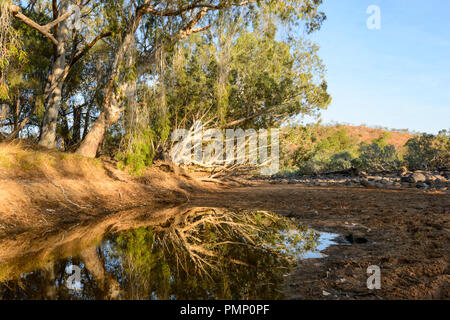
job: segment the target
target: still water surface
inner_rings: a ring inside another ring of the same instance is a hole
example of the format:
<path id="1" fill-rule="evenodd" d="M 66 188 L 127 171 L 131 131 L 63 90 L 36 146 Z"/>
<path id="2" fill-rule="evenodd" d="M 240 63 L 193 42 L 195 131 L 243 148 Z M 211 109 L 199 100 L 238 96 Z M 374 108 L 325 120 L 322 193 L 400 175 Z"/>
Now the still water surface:
<path id="1" fill-rule="evenodd" d="M 320 251 L 333 244 L 333 239 L 338 235 L 327 233 L 320 233 L 291 219 L 266 211 L 232 210 L 213 208 L 192 208 L 162 224 L 142 226 L 117 232 L 105 231 L 96 243 L 79 247 L 74 245 L 56 259 L 41 261 L 35 256 L 20 259 L 22 266 L 27 258 L 37 261 L 26 261 L 32 268 L 22 272 L 18 263 L 12 261 L 0 266 L 0 298 L 5 299 L 283 299 L 282 289 L 285 277 L 301 259 L 321 258 Z"/>

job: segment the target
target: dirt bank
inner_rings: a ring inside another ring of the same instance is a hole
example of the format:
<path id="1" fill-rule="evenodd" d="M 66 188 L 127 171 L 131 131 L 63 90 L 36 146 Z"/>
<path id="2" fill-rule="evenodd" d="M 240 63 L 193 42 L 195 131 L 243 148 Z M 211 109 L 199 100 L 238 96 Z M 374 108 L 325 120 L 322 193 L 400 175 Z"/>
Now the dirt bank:
<path id="1" fill-rule="evenodd" d="M 160 203 L 180 204 L 187 201 L 190 193 L 215 188 L 211 183 L 202 183 L 189 175 L 166 166 L 157 164 L 139 177 L 117 169 L 116 164 L 108 160 L 83 158 L 79 156 L 55 151 L 45 151 L 20 145 L 0 144 L 0 238 L 33 230 L 50 230 L 72 225 L 85 220 L 91 220 L 120 211 Z"/>

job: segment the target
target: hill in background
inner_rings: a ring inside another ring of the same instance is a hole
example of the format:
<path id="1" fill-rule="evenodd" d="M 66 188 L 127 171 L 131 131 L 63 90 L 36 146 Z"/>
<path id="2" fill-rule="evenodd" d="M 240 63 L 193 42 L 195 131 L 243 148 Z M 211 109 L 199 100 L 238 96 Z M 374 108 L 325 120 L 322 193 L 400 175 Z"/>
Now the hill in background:
<path id="1" fill-rule="evenodd" d="M 450 156 L 450 140 L 448 132 L 444 130 L 437 135 L 412 133 L 405 130 L 398 130 L 383 128 L 372 128 L 364 126 L 355 126 L 338 124 L 334 125 L 323 125 L 312 124 L 304 126 L 291 126 L 283 128 L 281 138 L 280 159 L 282 171 L 286 173 L 313 174 L 345 170 L 355 168 L 365 171 L 393 171 L 405 166 L 412 170 L 429 170 L 435 168 L 448 167 Z"/>
<path id="2" fill-rule="evenodd" d="M 320 139 L 327 138 L 334 133 L 339 130 L 343 129 L 347 132 L 347 136 L 354 140 L 358 144 L 362 142 L 371 143 L 374 139 L 378 139 L 384 136 L 385 134 L 387 143 L 394 146 L 397 150 L 404 146 L 405 143 L 416 134 L 408 132 L 404 130 L 406 132 L 399 132 L 398 130 L 392 129 L 373 128 L 361 125 L 361 126 L 342 125 L 338 124 L 331 126 L 322 126 L 317 128 L 317 133 Z"/>

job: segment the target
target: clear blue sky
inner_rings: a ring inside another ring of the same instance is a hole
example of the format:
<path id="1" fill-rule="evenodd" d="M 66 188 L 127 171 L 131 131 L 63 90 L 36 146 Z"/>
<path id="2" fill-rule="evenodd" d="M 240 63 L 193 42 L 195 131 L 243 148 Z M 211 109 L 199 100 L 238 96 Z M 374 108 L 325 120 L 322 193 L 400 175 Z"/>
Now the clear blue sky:
<path id="1" fill-rule="evenodd" d="M 321 29 L 311 37 L 321 48 L 319 53 L 327 68 L 327 78 L 333 101 L 328 109 L 322 113 L 324 122 L 336 121 L 357 124 L 378 125 L 400 129 L 408 128 L 415 131 L 435 133 L 442 129 L 450 129 L 450 0 L 325 0 L 322 9 L 327 15 L 327 19 Z M 369 30 L 365 24 L 369 16 L 366 12 L 369 5 L 378 5 L 381 10 L 381 30 Z"/>

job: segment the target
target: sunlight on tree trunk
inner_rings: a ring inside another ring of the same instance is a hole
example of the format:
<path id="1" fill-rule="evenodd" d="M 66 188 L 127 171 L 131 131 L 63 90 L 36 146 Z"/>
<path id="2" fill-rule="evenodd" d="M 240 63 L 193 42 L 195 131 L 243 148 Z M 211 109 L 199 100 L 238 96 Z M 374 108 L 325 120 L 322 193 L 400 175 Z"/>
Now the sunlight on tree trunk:
<path id="1" fill-rule="evenodd" d="M 40 146 L 50 149 L 56 148 L 56 130 L 58 118 L 58 111 L 60 106 L 63 86 L 64 83 L 63 78 L 65 72 L 66 56 L 65 58 L 66 52 L 65 46 L 69 31 L 65 21 L 63 21 L 59 24 L 58 31 L 58 35 L 57 37 L 58 43 L 56 51 L 56 59 L 52 73 L 52 85 L 55 85 L 54 81 L 57 81 L 56 87 L 51 95 L 47 106 L 42 129 L 41 137 L 39 143 Z M 68 6 L 68 0 L 62 2 L 62 11 L 65 12 Z"/>

